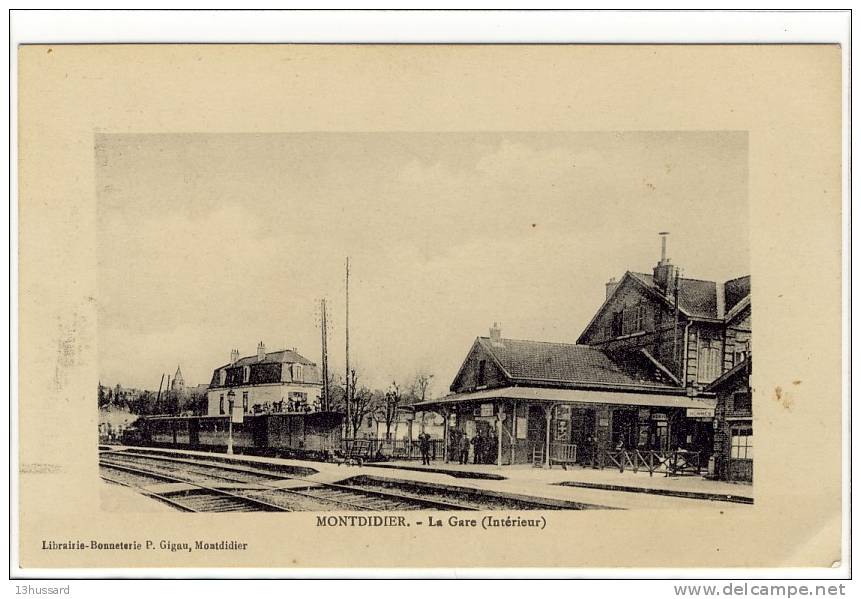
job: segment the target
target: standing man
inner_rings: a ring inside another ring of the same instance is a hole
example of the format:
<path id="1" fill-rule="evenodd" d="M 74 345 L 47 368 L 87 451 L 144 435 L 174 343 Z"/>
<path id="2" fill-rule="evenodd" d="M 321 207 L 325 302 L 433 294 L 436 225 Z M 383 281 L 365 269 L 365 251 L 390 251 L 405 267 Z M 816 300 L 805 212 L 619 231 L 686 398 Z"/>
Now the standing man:
<path id="1" fill-rule="evenodd" d="M 430 434 L 424 432 L 419 435 L 420 450 L 422 458 L 422 465 L 430 465 Z"/>
<path id="2" fill-rule="evenodd" d="M 481 434 L 477 432 L 473 438 L 472 443 L 474 447 L 473 454 L 473 460 L 475 464 L 482 463 L 483 451 L 483 440 Z"/>
<path id="3" fill-rule="evenodd" d="M 461 437 L 459 441 L 459 464 L 468 464 L 469 451 L 470 445 L 470 440 L 465 432 Z"/>

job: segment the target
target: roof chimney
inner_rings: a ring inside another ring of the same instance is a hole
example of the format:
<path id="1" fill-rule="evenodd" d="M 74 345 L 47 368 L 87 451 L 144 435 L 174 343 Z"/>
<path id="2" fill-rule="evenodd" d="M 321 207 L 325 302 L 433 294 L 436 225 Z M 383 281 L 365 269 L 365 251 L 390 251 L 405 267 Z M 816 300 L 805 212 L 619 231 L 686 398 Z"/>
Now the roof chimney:
<path id="1" fill-rule="evenodd" d="M 258 361 L 261 361 L 265 359 L 266 352 L 264 342 L 260 341 L 257 348 L 257 355 Z"/>
<path id="2" fill-rule="evenodd" d="M 660 232 L 661 240 L 661 256 L 660 260 L 653 270 L 654 281 L 663 294 L 668 294 L 671 290 L 676 270 L 667 256 L 667 237 L 670 232 Z"/>
<path id="3" fill-rule="evenodd" d="M 232 365 L 236 363 L 239 359 L 239 353 L 238 349 L 232 349 L 231 351 L 230 360 L 230 364 Z"/>
<path id="4" fill-rule="evenodd" d="M 619 284 L 615 277 L 611 277 L 611 278 L 606 284 L 606 298 L 604 299 L 609 299 L 611 295 L 615 292 Z"/>
<path id="5" fill-rule="evenodd" d="M 501 329 L 500 325 L 496 322 L 494 322 L 492 327 L 490 328 L 489 333 L 491 344 L 496 345 L 501 345 Z"/>

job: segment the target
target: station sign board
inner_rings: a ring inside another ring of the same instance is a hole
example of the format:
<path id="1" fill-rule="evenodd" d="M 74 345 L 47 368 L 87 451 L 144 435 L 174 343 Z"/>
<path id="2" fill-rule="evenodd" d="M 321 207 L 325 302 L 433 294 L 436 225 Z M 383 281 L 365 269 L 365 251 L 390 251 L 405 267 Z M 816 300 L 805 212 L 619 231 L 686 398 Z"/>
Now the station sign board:
<path id="1" fill-rule="evenodd" d="M 689 418 L 714 418 L 715 412 L 715 408 L 686 408 L 686 416 Z"/>
<path id="2" fill-rule="evenodd" d="M 244 411 L 242 405 L 234 405 L 232 412 L 232 417 L 231 419 L 233 423 L 237 423 L 239 424 L 243 423 L 244 419 Z"/>
<path id="3" fill-rule="evenodd" d="M 494 407 L 492 403 L 481 404 L 480 411 L 480 416 L 484 417 L 494 416 Z"/>

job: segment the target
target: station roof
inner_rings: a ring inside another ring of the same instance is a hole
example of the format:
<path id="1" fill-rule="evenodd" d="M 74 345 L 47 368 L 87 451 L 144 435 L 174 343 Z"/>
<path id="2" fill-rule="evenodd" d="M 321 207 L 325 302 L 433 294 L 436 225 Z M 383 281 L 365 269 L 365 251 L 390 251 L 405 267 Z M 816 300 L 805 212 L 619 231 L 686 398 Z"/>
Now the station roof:
<path id="1" fill-rule="evenodd" d="M 715 408 L 716 399 L 705 397 L 694 397 L 649 393 L 621 393 L 617 391 L 531 387 L 503 387 L 467 393 L 454 394 L 433 400 L 411 404 L 409 407 L 419 411 L 424 408 L 432 408 L 463 403 L 489 401 L 501 399 L 510 400 L 521 400 L 538 402 L 585 403 L 640 406 L 645 407 L 694 408 Z"/>
<path id="2" fill-rule="evenodd" d="M 509 380 L 526 385 L 531 383 L 540 385 L 549 384 L 588 386 L 613 386 L 617 388 L 663 389 L 669 391 L 681 391 L 678 386 L 640 352 L 627 352 L 617 355 L 588 345 L 520 340 L 501 338 L 495 342 L 486 337 L 479 337 L 477 341 L 497 362 Z"/>
<path id="3" fill-rule="evenodd" d="M 682 312 L 694 318 L 715 319 L 721 319 L 725 316 L 718 308 L 717 294 L 719 282 L 679 277 L 679 307 Z M 742 300 L 750 295 L 750 276 L 746 275 L 729 281 L 723 284 L 722 292 L 725 299 L 725 311 L 731 310 Z M 646 287 L 672 302 L 672 298 L 664 295 L 656 283 L 652 274 L 640 273 L 631 271 L 630 275 Z"/>
<path id="4" fill-rule="evenodd" d="M 732 381 L 740 375 L 749 376 L 752 371 L 752 357 L 744 361 L 737 364 L 732 368 L 725 372 L 706 387 L 706 391 L 715 392 L 726 386 Z"/>

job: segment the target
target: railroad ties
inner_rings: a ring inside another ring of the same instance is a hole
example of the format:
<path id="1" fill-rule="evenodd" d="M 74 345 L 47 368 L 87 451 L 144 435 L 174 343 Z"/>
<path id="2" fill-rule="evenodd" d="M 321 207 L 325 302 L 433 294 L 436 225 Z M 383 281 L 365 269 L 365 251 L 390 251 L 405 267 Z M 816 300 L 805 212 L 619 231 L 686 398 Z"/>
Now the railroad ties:
<path id="1" fill-rule="evenodd" d="M 121 451 L 105 451 L 100 454 L 101 477 L 109 482 L 124 485 L 183 511 L 197 512 L 300 511 L 392 511 L 425 509 L 448 510 L 472 510 L 476 507 L 457 504 L 450 501 L 422 498 L 386 489 L 357 488 L 335 483 L 308 480 L 301 476 L 242 465 L 189 456 L 179 457 Z"/>

